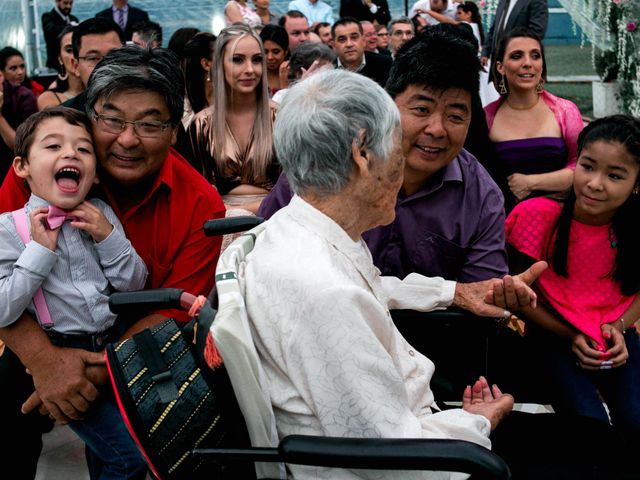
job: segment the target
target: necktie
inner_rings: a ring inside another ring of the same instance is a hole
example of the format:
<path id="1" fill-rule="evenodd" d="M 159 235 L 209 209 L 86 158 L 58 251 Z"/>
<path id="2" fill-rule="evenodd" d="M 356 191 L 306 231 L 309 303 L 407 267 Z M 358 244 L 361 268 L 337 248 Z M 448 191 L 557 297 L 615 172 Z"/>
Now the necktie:
<path id="1" fill-rule="evenodd" d="M 117 23 L 124 32 L 125 29 L 124 10 L 121 8 L 117 8 L 116 11 L 116 21 Z"/>
<path id="2" fill-rule="evenodd" d="M 77 220 L 77 217 L 70 215 L 68 210 L 65 210 L 50 204 L 49 208 L 46 221 L 48 229 L 53 230 L 59 228 L 66 220 L 72 221 Z"/>

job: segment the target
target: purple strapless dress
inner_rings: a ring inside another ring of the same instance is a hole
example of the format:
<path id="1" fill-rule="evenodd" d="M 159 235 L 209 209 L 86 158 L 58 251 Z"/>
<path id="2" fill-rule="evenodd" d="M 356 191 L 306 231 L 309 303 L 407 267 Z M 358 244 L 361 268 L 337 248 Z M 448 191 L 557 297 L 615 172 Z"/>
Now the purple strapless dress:
<path id="1" fill-rule="evenodd" d="M 536 174 L 552 172 L 564 168 L 567 163 L 567 149 L 563 139 L 554 137 L 537 137 L 539 138 L 519 139 L 494 143 L 496 159 L 501 165 L 502 170 L 506 176 L 516 173 L 527 174 Z"/>

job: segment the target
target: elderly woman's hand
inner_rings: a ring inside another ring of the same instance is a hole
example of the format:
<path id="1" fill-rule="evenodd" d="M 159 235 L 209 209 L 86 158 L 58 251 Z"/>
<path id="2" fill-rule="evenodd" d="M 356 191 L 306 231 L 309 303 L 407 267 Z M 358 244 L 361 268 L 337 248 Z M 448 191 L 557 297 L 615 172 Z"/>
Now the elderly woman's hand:
<path id="1" fill-rule="evenodd" d="M 501 279 L 494 279 L 471 283 L 457 283 L 454 296 L 453 304 L 480 316 L 503 318 L 507 320 L 511 315 L 511 311 L 515 311 L 528 306 L 535 307 L 537 302 L 537 296 L 530 286 L 547 267 L 547 262 L 541 261 L 534 264 L 527 270 L 515 276 L 507 275 Z"/>
<path id="2" fill-rule="evenodd" d="M 514 402 L 514 398 L 509 394 L 505 394 L 501 392 L 497 385 L 490 387 L 485 377 L 481 376 L 472 386 L 467 386 L 464 391 L 462 408 L 466 411 L 483 416 L 489 420 L 491 424 L 491 430 L 494 430 L 501 420 L 510 413 L 513 408 Z"/>

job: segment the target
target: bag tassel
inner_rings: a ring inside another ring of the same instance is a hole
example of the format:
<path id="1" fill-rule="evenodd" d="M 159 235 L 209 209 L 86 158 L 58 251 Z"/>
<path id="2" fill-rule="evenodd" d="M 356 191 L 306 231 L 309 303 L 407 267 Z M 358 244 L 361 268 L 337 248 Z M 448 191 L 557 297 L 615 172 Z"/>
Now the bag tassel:
<path id="1" fill-rule="evenodd" d="M 209 367 L 212 369 L 219 367 L 223 364 L 223 360 L 218 351 L 215 344 L 212 334 L 209 332 L 207 335 L 205 347 L 204 352 L 204 358 Z"/>

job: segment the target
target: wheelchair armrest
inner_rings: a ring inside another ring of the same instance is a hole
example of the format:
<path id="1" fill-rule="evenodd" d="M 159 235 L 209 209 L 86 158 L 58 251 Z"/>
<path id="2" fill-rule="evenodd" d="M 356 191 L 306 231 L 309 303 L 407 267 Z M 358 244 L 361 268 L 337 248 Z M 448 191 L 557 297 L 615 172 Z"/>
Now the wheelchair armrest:
<path id="1" fill-rule="evenodd" d="M 188 310 L 196 299 L 194 295 L 188 293 L 181 289 L 171 288 L 165 288 L 163 289 L 153 289 L 130 292 L 118 292 L 111 295 L 109 301 L 109 307 L 112 312 L 116 314 L 138 312 L 147 310 L 168 309 L 172 308 Z M 208 302 L 203 306 L 203 310 L 207 308 Z"/>
<path id="2" fill-rule="evenodd" d="M 240 232 L 249 230 L 264 222 L 264 218 L 246 215 L 248 216 L 241 216 L 207 220 L 204 224 L 203 228 L 206 236 L 215 236 Z"/>
<path id="3" fill-rule="evenodd" d="M 221 463 L 239 461 L 281 462 L 293 464 L 355 469 L 360 468 L 382 470 L 419 470 L 463 472 L 474 475 L 474 479 L 510 480 L 511 476 L 510 469 L 501 457 L 485 448 L 467 441 L 442 439 L 369 439 L 291 435 L 282 439 L 277 450 L 266 448 L 232 449 L 203 448 L 194 450 L 193 454 L 203 456 L 205 460 L 216 461 Z"/>
<path id="4" fill-rule="evenodd" d="M 468 441 L 444 439 L 366 439 L 321 437 L 298 435 L 292 435 L 282 439 L 278 448 L 285 463 L 333 467 L 396 470 L 428 470 L 465 472 L 485 478 L 502 479 L 510 479 L 510 468 L 498 455 L 483 447 Z"/>

